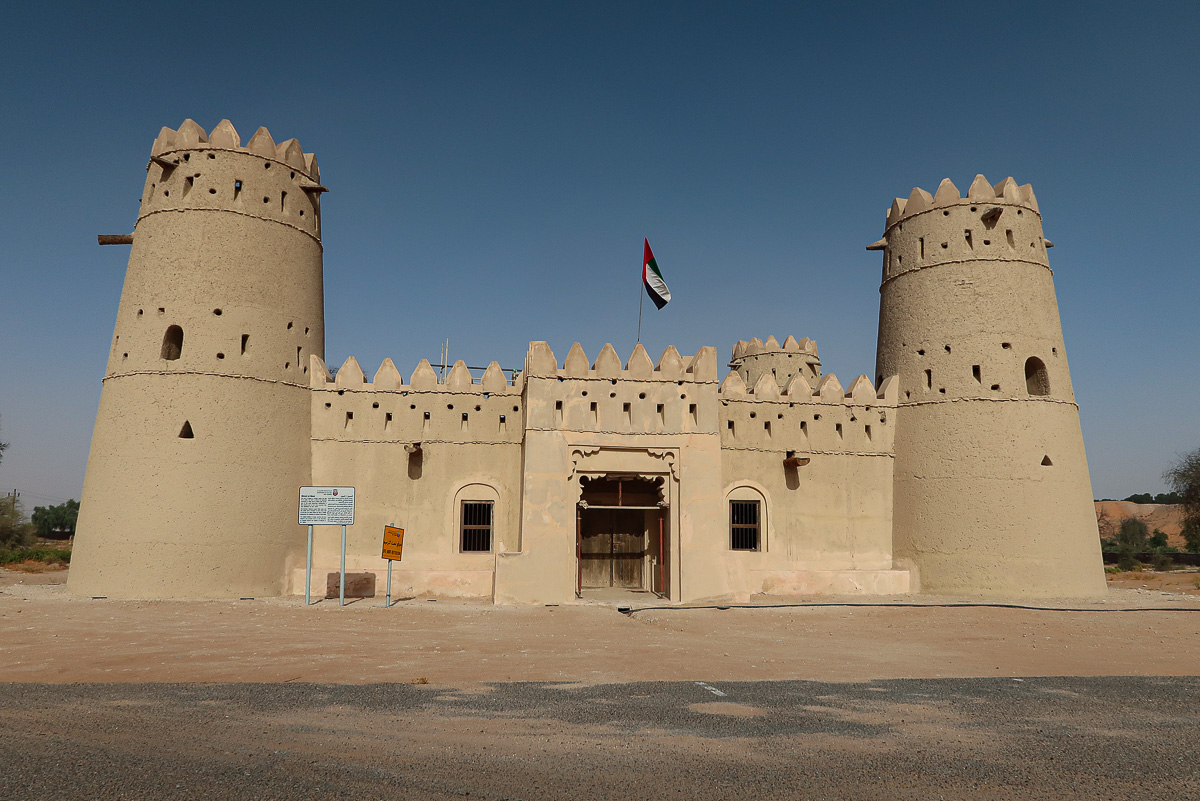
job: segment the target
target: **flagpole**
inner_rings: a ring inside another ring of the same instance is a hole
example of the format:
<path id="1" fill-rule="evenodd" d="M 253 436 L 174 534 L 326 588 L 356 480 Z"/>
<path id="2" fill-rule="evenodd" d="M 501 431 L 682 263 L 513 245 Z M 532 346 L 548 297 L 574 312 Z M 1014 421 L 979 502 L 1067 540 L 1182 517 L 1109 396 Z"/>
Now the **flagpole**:
<path id="1" fill-rule="evenodd" d="M 639 281 L 639 288 L 638 292 L 639 296 L 639 310 L 638 321 L 637 344 L 640 344 L 640 332 L 642 320 L 642 308 L 644 291 L 643 290 L 642 281 Z"/>

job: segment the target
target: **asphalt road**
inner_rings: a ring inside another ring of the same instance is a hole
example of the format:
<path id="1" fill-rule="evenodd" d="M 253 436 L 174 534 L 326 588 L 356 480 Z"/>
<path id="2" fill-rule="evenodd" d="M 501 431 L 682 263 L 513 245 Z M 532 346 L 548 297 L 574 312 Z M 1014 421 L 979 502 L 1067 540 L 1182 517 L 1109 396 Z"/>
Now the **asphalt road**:
<path id="1" fill-rule="evenodd" d="M 1200 799 L 1200 678 L 1117 678 L 900 680 L 845 684 L 792 681 L 740 683 L 663 682 L 588 686 L 536 683 L 495 684 L 456 690 L 417 685 L 153 684 L 0 685 L 0 799 L 582 799 L 605 798 L 1037 799 L 1112 798 Z"/>

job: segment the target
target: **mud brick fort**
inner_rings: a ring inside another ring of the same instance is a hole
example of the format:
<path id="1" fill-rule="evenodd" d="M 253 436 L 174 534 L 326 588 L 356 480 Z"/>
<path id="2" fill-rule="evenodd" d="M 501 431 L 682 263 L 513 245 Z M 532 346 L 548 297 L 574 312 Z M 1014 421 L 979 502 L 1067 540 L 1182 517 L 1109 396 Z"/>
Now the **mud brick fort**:
<path id="1" fill-rule="evenodd" d="M 823 370 L 814 340 L 770 337 L 735 343 L 726 373 L 713 346 L 685 355 L 670 346 L 655 358 L 640 345 L 625 357 L 608 344 L 591 358 L 577 343 L 560 357 L 543 341 L 530 343 L 523 368 L 507 373 L 495 363 L 474 372 L 460 361 L 440 374 L 425 360 L 405 376 L 389 358 L 371 374 L 351 356 L 332 374 L 325 364 L 320 170 L 294 138 L 277 144 L 263 127 L 244 144 L 228 120 L 208 132 L 190 119 L 154 140 L 135 232 L 118 240 L 132 244 L 90 454 L 68 588 L 75 594 L 135 598 L 272 596 L 304 593 L 306 529 L 295 522 L 299 486 L 355 486 L 358 516 L 349 531 L 348 570 L 381 574 L 380 537 L 385 523 L 406 528 L 404 559 L 395 565 L 395 594 L 490 598 L 499 603 L 557 603 L 629 592 L 676 602 L 821 593 L 949 593 L 1017 597 L 1096 595 L 1105 591 L 1090 482 L 1037 200 L 1030 186 L 976 177 L 964 195 L 951 181 L 893 202 L 876 249 L 883 259 L 876 373 L 844 382 Z M 323 537 L 314 555 L 316 577 L 339 569 L 336 537 Z"/>

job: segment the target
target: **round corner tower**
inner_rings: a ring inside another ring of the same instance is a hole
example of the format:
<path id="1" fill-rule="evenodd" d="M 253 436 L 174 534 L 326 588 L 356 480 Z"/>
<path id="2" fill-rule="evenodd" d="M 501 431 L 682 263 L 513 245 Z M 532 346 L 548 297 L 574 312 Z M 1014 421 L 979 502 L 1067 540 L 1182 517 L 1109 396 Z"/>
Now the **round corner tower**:
<path id="1" fill-rule="evenodd" d="M 944 180 L 934 195 L 916 188 L 907 200 L 897 198 L 888 214 L 884 238 L 870 248 L 884 250 L 877 363 L 879 379 L 898 374 L 901 384 L 895 441 L 894 516 L 894 557 L 916 568 L 922 592 L 1032 596 L 1084 596 L 1104 593 L 1105 585 L 1089 475 L 1039 209 L 1031 187 L 1008 178 L 994 186 L 978 175 L 964 199 L 951 181 Z"/>
<path id="2" fill-rule="evenodd" d="M 296 488 L 311 481 L 309 357 L 324 353 L 322 260 L 319 197 L 322 190 L 316 160 L 293 139 L 276 145 L 263 127 L 243 146 L 231 123 L 223 121 L 209 134 L 189 119 L 176 131 L 164 127 L 154 143 L 122 294 L 88 462 L 69 588 L 74 594 L 148 598 L 269 596 L 283 593 L 286 570 L 303 557 L 304 533 L 295 518 Z"/>

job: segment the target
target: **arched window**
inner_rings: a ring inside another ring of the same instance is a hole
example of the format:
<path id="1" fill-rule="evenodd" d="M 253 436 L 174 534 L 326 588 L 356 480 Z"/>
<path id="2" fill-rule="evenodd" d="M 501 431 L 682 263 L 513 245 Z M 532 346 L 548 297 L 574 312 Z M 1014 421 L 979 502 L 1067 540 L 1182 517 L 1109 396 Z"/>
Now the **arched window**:
<path id="1" fill-rule="evenodd" d="M 1050 394 L 1050 382 L 1045 364 L 1038 357 L 1029 357 L 1025 364 L 1025 375 L 1027 391 L 1029 395 L 1045 396 Z"/>
<path id="2" fill-rule="evenodd" d="M 490 485 L 479 483 L 472 483 L 461 487 L 455 494 L 453 502 L 457 525 L 458 551 L 463 552 L 489 552 L 496 549 L 497 541 L 497 516 L 499 497 L 498 491 Z"/>
<path id="3" fill-rule="evenodd" d="M 164 336 L 161 348 L 160 357 L 165 360 L 176 360 L 180 358 L 183 341 L 183 332 L 181 327 L 177 325 L 172 325 L 167 328 Z"/>
<path id="4" fill-rule="evenodd" d="M 731 550 L 748 551 L 766 551 L 766 537 L 767 507 L 765 498 L 758 489 L 748 486 L 738 486 L 729 492 L 727 500 L 729 535 L 729 546 Z"/>

